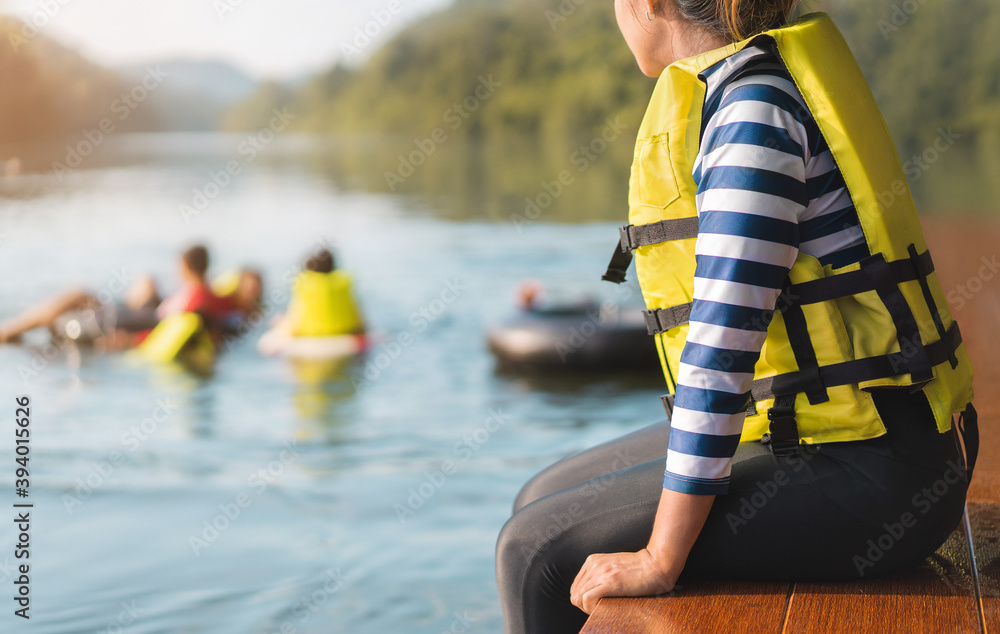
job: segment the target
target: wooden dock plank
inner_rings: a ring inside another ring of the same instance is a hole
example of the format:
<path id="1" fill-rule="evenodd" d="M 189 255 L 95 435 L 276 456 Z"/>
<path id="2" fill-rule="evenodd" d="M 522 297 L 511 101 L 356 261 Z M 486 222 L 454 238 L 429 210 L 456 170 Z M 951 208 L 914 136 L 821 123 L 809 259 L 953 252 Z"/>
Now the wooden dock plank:
<path id="1" fill-rule="evenodd" d="M 940 549 L 918 568 L 897 574 L 854 582 L 828 583 L 797 583 L 793 591 L 784 632 L 789 634 L 803 632 L 960 632 L 981 633 L 979 607 L 975 595 L 964 531 L 960 526 Z"/>
<path id="2" fill-rule="evenodd" d="M 971 579 L 966 572 L 957 586 L 949 562 L 932 558 L 929 563 L 909 572 L 866 581 L 843 583 L 796 583 L 789 606 L 788 616 L 784 632 L 788 634 L 806 632 L 827 633 L 882 632 L 966 632 L 971 634 L 980 632 L 978 608 L 971 587 Z"/>
<path id="3" fill-rule="evenodd" d="M 743 632 L 753 634 L 780 633 L 792 584 L 711 581 L 688 581 L 682 588 L 667 596 L 636 599 L 630 598 L 603 599 L 582 631 L 582 634 L 678 634 L 709 632 Z"/>

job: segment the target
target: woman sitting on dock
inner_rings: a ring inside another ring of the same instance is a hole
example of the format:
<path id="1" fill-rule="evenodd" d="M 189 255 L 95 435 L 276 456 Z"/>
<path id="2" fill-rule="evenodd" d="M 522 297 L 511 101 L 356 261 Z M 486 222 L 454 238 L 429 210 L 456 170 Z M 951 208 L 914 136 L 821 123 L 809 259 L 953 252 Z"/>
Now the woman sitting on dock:
<path id="1" fill-rule="evenodd" d="M 830 18 L 818 13 L 788 23 L 795 0 L 615 0 L 617 22 L 643 73 L 659 79 L 638 136 L 629 197 L 630 217 L 605 279 L 621 282 L 635 252 L 636 268 L 670 392 L 663 400 L 670 420 L 558 462 L 529 481 L 515 501 L 515 513 L 501 532 L 497 549 L 498 584 L 508 632 L 577 632 L 602 597 L 655 595 L 674 589 L 680 575 L 740 580 L 825 581 L 856 579 L 916 566 L 939 547 L 960 521 L 978 445 L 970 363 L 934 270 L 910 195 L 891 141 L 861 71 Z M 893 547 L 871 557 L 869 544 L 893 530 Z"/>

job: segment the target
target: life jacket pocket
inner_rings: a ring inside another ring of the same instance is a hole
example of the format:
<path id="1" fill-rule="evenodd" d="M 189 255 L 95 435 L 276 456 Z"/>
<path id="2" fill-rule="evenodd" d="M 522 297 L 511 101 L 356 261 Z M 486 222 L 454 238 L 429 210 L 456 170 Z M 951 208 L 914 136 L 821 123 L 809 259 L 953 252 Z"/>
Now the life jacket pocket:
<path id="1" fill-rule="evenodd" d="M 669 136 L 666 132 L 645 140 L 637 145 L 636 152 L 637 161 L 633 164 L 636 171 L 633 175 L 637 180 L 638 203 L 650 207 L 665 208 L 680 197 L 676 175 L 670 157 Z"/>

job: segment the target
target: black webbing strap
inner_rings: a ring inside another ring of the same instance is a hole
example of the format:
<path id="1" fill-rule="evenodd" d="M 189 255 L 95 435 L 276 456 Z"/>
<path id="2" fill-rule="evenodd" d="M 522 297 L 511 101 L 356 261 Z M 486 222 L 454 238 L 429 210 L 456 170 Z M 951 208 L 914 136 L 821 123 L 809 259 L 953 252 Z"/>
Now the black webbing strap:
<path id="1" fill-rule="evenodd" d="M 776 397 L 774 404 L 768 411 L 767 415 L 770 422 L 768 431 L 762 442 L 769 445 L 774 455 L 779 456 L 788 454 L 799 445 L 799 437 L 796 424 L 794 407 L 795 401 L 795 393 Z"/>
<path id="2" fill-rule="evenodd" d="M 876 290 L 872 279 L 863 269 L 834 275 L 833 276 L 792 285 L 790 292 L 791 298 L 802 305 L 822 302 L 870 291 Z M 935 270 L 928 250 L 923 253 L 915 257 L 888 262 L 888 268 L 896 284 L 920 279 L 925 277 Z"/>
<path id="3" fill-rule="evenodd" d="M 801 305 L 789 300 L 787 295 L 791 284 L 786 280 L 786 286 L 778 300 L 789 342 L 793 352 L 799 372 L 805 382 L 805 391 L 811 405 L 815 405 L 830 400 L 820 374 L 818 361 Z"/>
<path id="4" fill-rule="evenodd" d="M 908 358 L 904 351 L 880 356 L 863 358 L 819 367 L 819 373 L 823 384 L 828 388 L 886 378 L 906 373 Z M 797 371 L 752 381 L 751 393 L 753 400 L 759 402 L 779 395 L 806 392 L 814 378 L 810 373 L 803 374 Z M 944 338 L 922 348 L 932 367 L 946 362 L 962 342 L 961 334 L 956 321 L 948 330 Z"/>
<path id="5" fill-rule="evenodd" d="M 783 298 L 784 305 L 793 304 L 804 305 L 833 300 L 838 298 L 875 290 L 875 281 L 864 269 L 798 284 L 794 284 L 787 288 Z M 935 270 L 928 250 L 923 254 L 887 263 L 895 284 L 918 280 L 925 286 L 927 276 Z M 687 323 L 690 313 L 690 303 L 646 312 L 645 317 L 650 334 L 658 334 Z M 624 281 L 625 271 L 631 261 L 631 255 L 622 256 L 622 250 L 617 250 L 603 279 L 619 283 Z M 935 305 L 931 312 L 940 319 Z M 926 300 L 930 291 L 929 287 L 925 293 Z M 933 296 L 927 300 L 933 304 Z M 619 249 L 625 248 L 619 242 Z"/>
<path id="6" fill-rule="evenodd" d="M 910 374 L 914 383 L 929 381 L 933 378 L 933 372 L 914 316 L 887 261 L 881 253 L 870 256 L 861 261 L 861 270 L 871 278 L 875 290 L 887 309 L 895 326 L 897 339 L 902 353 L 906 355 L 905 367 Z"/>
<path id="7" fill-rule="evenodd" d="M 627 225 L 620 228 L 621 244 L 623 249 L 633 250 L 645 246 L 671 241 L 696 238 L 698 234 L 698 216 L 684 218 L 670 219 L 643 225 Z"/>
<path id="8" fill-rule="evenodd" d="M 958 430 L 961 434 L 963 442 L 965 446 L 967 478 L 967 482 L 971 482 L 979 451 L 979 440 L 978 415 L 971 402 L 969 403 L 963 413 L 960 414 L 958 421 Z"/>
<path id="9" fill-rule="evenodd" d="M 938 308 L 931 292 L 927 278 L 934 269 L 933 263 L 925 266 L 921 256 L 918 255 L 915 245 L 913 243 L 907 247 L 910 259 L 918 273 L 918 280 L 926 303 L 933 319 L 939 338 L 944 338 L 946 331 Z M 952 350 L 948 360 L 953 370 L 957 367 L 958 361 Z M 929 261 L 929 252 L 924 252 L 928 257 Z"/>
<path id="10" fill-rule="evenodd" d="M 673 394 L 666 394 L 661 397 L 661 401 L 665 411 L 668 420 L 672 420 L 673 408 L 674 407 L 675 395 Z"/>
<path id="11" fill-rule="evenodd" d="M 626 272 L 632 261 L 633 257 L 631 251 L 623 247 L 620 240 L 613 253 L 606 271 L 602 276 L 601 280 L 611 282 L 619 285 L 625 281 Z"/>
<path id="12" fill-rule="evenodd" d="M 667 308 L 643 311 L 643 314 L 649 335 L 654 335 L 662 333 L 689 322 L 689 320 L 693 303 L 687 303 Z"/>
<path id="13" fill-rule="evenodd" d="M 613 254 L 602 280 L 620 284 L 625 281 L 626 272 L 633 259 L 631 251 L 640 247 L 676 240 L 696 238 L 698 234 L 698 218 L 694 217 L 670 219 L 643 225 L 628 225 L 620 227 L 620 240 Z"/>

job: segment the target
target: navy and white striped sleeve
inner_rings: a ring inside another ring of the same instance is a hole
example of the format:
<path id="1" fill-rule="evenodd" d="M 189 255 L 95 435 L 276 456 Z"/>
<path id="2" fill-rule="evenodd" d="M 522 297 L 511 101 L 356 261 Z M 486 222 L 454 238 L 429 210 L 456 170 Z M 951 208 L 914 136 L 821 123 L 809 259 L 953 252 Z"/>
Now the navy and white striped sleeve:
<path id="1" fill-rule="evenodd" d="M 687 342 L 681 355 L 663 487 L 692 494 L 727 494 L 732 458 L 739 442 L 755 368 L 779 292 L 799 251 L 799 216 L 810 203 L 806 183 L 806 165 L 810 152 L 808 126 L 814 125 L 795 87 L 782 67 L 765 65 L 728 83 L 706 106 L 705 123 L 700 151 L 694 168 L 699 218 L 693 300 Z"/>

